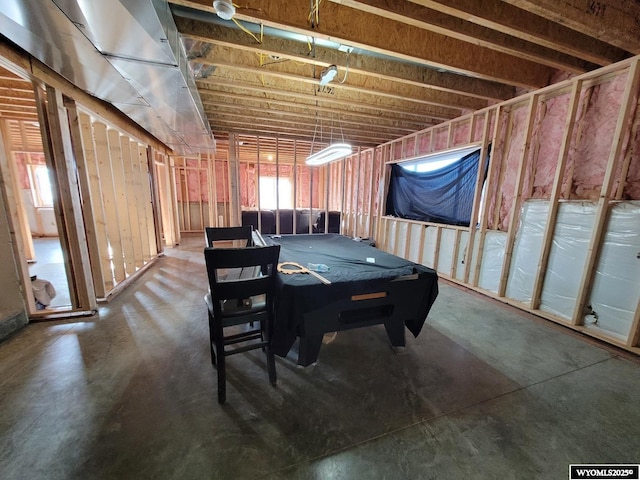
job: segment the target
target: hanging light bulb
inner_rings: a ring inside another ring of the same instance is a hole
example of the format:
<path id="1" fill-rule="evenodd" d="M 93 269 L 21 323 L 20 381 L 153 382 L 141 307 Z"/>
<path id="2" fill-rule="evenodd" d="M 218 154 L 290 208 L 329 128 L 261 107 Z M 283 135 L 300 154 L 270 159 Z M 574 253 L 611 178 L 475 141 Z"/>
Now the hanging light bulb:
<path id="1" fill-rule="evenodd" d="M 236 12 L 235 6 L 231 2 L 224 0 L 213 0 L 213 6 L 216 11 L 216 13 L 221 19 L 228 20 L 232 19 Z"/>
<path id="2" fill-rule="evenodd" d="M 320 85 L 326 85 L 330 82 L 336 77 L 337 73 L 337 69 L 336 65 L 331 65 L 323 70 L 320 75 L 320 82 L 319 80 Z"/>

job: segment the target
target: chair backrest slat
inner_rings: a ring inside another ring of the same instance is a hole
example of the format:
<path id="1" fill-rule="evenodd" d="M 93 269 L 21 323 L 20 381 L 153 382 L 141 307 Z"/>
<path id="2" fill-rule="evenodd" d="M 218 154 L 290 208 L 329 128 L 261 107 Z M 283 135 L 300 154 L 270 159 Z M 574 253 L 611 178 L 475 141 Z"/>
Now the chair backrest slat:
<path id="1" fill-rule="evenodd" d="M 253 229 L 251 225 L 235 227 L 205 227 L 206 247 L 213 247 L 215 241 L 226 241 L 241 240 L 247 243 L 241 246 L 253 246 L 253 238 L 252 233 Z"/>
<path id="2" fill-rule="evenodd" d="M 274 294 L 276 286 L 277 265 L 279 256 L 280 246 L 276 246 L 237 248 L 215 248 L 207 247 L 204 251 L 206 265 L 212 297 L 216 300 L 245 298 L 261 294 Z M 237 269 L 258 266 L 263 275 L 249 278 L 236 277 L 232 280 L 221 281 L 218 271 L 222 269 Z"/>

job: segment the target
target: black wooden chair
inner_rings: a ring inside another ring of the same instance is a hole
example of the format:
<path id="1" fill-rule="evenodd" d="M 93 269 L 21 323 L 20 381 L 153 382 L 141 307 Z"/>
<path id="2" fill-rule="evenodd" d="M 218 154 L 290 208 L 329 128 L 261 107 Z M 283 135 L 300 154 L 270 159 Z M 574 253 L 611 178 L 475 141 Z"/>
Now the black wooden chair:
<path id="1" fill-rule="evenodd" d="M 274 319 L 274 299 L 276 292 L 277 268 L 280 246 L 236 248 L 205 248 L 204 253 L 210 288 L 210 292 L 205 297 L 208 310 L 211 358 L 213 365 L 217 368 L 218 386 L 218 400 L 222 405 L 226 400 L 226 381 L 225 360 L 227 356 L 256 349 L 264 349 L 267 359 L 267 366 L 270 383 L 275 386 L 276 380 L 275 360 L 270 345 Z M 225 274 L 230 270 L 250 270 L 258 273 L 247 278 L 242 275 L 229 279 Z M 259 327 L 253 328 L 253 322 L 259 322 Z M 235 327 L 230 335 L 228 327 Z"/>
<path id="2" fill-rule="evenodd" d="M 214 247 L 214 242 L 224 241 L 225 242 L 240 241 L 240 247 L 253 246 L 253 238 L 252 236 L 253 228 L 250 224 L 245 226 L 233 227 L 205 227 L 205 231 L 206 247 Z"/>

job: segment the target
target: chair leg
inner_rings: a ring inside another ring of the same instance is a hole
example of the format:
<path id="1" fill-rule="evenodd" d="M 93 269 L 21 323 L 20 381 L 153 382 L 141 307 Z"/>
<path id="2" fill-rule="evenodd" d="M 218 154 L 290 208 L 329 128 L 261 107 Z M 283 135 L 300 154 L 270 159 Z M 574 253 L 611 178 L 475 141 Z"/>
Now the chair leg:
<path id="1" fill-rule="evenodd" d="M 222 330 L 222 326 L 218 324 L 214 320 L 214 338 L 215 348 L 217 355 L 217 372 L 218 394 L 218 403 L 223 405 L 226 401 L 226 363 L 224 341 L 224 336 Z"/>
<path id="2" fill-rule="evenodd" d="M 273 318 L 269 318 L 261 322 L 261 327 L 267 327 L 261 329 L 262 336 L 263 342 L 266 338 L 267 342 L 266 350 L 263 346 L 263 351 L 265 351 L 267 358 L 267 365 L 270 384 L 275 387 L 277 382 L 277 378 L 275 364 L 275 359 L 271 344 L 273 328 Z"/>
<path id="3" fill-rule="evenodd" d="M 271 347 L 267 347 L 267 362 L 269 378 L 271 385 L 275 387 L 277 383 L 277 378 L 275 366 L 275 358 L 273 353 Z"/>
<path id="4" fill-rule="evenodd" d="M 216 354 L 214 350 L 215 338 L 215 332 L 213 322 L 213 318 L 211 314 L 211 313 L 208 314 L 209 320 L 209 326 L 210 340 L 209 345 L 210 347 L 211 359 L 212 364 L 215 368 L 217 365 L 216 358 Z"/>
<path id="5" fill-rule="evenodd" d="M 222 350 L 218 350 L 219 353 L 218 358 L 217 376 L 218 390 L 218 403 L 223 405 L 226 401 L 226 379 L 225 362 L 225 358 L 224 354 Z"/>

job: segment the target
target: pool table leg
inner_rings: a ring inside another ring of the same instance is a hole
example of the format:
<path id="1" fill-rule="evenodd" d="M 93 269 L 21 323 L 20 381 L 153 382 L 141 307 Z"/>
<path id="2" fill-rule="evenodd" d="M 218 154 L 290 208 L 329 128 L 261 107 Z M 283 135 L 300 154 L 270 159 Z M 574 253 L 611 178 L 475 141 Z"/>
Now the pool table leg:
<path id="1" fill-rule="evenodd" d="M 317 361 L 322 342 L 323 335 L 314 335 L 308 336 L 300 337 L 298 356 L 298 365 L 306 367 Z"/>
<path id="2" fill-rule="evenodd" d="M 390 342 L 392 346 L 397 347 L 405 347 L 405 326 L 403 321 L 399 321 L 396 319 L 389 319 L 384 322 L 385 328 Z"/>

